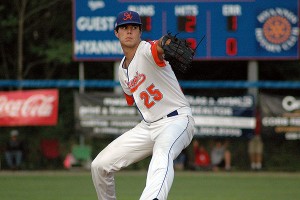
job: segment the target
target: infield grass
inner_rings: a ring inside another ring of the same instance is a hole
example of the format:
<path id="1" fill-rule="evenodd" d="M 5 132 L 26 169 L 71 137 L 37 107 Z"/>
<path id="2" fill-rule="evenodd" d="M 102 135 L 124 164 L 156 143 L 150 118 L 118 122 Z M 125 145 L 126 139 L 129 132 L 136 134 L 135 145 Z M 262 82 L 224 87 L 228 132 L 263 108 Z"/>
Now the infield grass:
<path id="1" fill-rule="evenodd" d="M 268 173 L 262 172 L 258 173 L 242 172 L 232 172 L 226 173 L 220 172 L 216 173 L 210 172 L 176 172 L 174 182 L 168 199 L 171 200 L 296 200 L 300 199 L 300 173 Z M 96 195 L 89 172 L 54 172 L 46 171 L 34 172 L 6 172 L 0 171 L 0 200 L 97 200 Z M 146 172 L 142 171 L 123 171 L 116 174 L 116 187 L 118 200 L 138 200 L 145 184 Z"/>

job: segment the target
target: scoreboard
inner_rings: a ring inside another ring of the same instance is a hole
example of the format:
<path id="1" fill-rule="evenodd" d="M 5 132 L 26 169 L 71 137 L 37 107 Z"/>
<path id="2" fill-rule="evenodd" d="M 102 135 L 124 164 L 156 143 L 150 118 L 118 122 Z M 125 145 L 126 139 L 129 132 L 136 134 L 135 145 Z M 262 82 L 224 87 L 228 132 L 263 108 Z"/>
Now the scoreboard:
<path id="1" fill-rule="evenodd" d="M 195 60 L 276 60 L 280 59 L 284 60 L 294 60 L 300 58 L 299 29 L 299 24 L 300 0 L 181 0 L 73 0 L 73 57 L 75 61 L 104 60 L 119 60 L 124 56 L 118 40 L 114 34 L 114 26 L 117 14 L 122 11 L 127 10 L 132 10 L 137 12 L 141 15 L 143 33 L 141 38 L 146 41 L 159 39 L 163 35 L 169 32 L 174 34 L 178 33 L 178 37 L 186 39 L 194 49 L 203 36 L 205 36 L 204 40 L 199 45 L 196 51 Z"/>

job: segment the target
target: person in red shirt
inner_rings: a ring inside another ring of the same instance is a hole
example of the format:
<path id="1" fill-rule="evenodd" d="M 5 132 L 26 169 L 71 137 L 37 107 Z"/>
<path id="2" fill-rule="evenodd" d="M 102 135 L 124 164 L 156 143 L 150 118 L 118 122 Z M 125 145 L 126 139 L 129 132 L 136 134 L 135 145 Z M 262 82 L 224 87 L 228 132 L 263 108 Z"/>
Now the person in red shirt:
<path id="1" fill-rule="evenodd" d="M 193 143 L 194 153 L 194 166 L 196 170 L 209 170 L 211 167 L 211 160 L 209 154 L 206 150 L 204 146 L 205 145 L 199 144 L 200 143 L 196 140 L 195 139 Z"/>

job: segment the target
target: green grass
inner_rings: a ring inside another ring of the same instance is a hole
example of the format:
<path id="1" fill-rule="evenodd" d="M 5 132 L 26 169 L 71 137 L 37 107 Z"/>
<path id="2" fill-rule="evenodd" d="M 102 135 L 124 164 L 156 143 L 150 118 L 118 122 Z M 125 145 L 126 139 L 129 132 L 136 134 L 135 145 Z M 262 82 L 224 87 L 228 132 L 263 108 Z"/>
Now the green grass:
<path id="1" fill-rule="evenodd" d="M 176 172 L 175 180 L 168 199 L 171 200 L 296 200 L 300 198 L 300 173 L 258 173 L 236 172 L 224 173 L 202 172 Z M 97 200 L 96 195 L 89 172 L 6 172 L 0 171 L 0 200 Z M 133 200 L 138 199 L 144 187 L 146 175 L 146 172 L 123 171 L 116 175 L 116 184 L 118 200 Z"/>

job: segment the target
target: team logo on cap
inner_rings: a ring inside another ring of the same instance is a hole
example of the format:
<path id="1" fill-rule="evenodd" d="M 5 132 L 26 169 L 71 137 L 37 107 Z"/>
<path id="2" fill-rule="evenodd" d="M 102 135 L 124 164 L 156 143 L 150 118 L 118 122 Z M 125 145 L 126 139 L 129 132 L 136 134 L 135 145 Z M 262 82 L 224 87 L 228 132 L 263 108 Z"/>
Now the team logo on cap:
<path id="1" fill-rule="evenodd" d="M 278 53 L 283 51 L 287 51 L 293 47 L 296 43 L 298 39 L 299 29 L 297 26 L 298 20 L 297 16 L 291 11 L 284 8 L 278 8 L 272 9 L 273 8 L 262 11 L 257 17 L 262 27 L 256 28 L 255 32 L 256 38 L 259 43 L 261 47 L 270 52 L 274 53 Z"/>
<path id="2" fill-rule="evenodd" d="M 125 11 L 123 20 L 128 21 L 126 20 L 131 20 L 133 16 L 132 16 L 131 12 L 126 12 Z"/>

